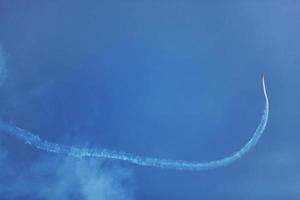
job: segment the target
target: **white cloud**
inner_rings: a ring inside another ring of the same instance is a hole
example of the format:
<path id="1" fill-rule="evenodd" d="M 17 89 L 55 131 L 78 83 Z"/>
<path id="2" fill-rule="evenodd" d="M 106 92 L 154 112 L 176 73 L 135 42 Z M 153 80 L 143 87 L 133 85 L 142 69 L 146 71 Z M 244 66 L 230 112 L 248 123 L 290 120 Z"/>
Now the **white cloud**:
<path id="1" fill-rule="evenodd" d="M 23 197 L 51 200 L 62 199 L 62 200 L 69 199 L 98 200 L 130 200 L 134 199 L 133 191 L 132 176 L 129 170 L 120 167 L 110 166 L 104 166 L 103 162 L 97 160 L 85 159 L 80 159 L 62 158 L 58 156 L 59 158 L 53 157 L 34 162 L 30 167 L 20 170 L 17 164 L 10 166 L 2 167 L 2 170 L 12 169 L 17 170 L 4 180 L 10 180 L 4 182 L 0 180 L 0 197 L 14 198 Z"/>

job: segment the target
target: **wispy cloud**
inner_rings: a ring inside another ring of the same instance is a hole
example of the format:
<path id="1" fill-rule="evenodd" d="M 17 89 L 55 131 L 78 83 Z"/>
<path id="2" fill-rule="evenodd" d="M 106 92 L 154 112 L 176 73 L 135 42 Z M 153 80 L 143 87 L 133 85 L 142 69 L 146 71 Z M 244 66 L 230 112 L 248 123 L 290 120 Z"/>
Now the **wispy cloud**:
<path id="1" fill-rule="evenodd" d="M 132 176 L 130 170 L 114 166 L 105 166 L 103 162 L 97 160 L 77 159 L 47 156 L 41 160 L 33 162 L 30 166 L 21 167 L 16 161 L 8 163 L 8 156 L 1 152 L 0 156 L 1 170 L 5 175 L 0 179 L 0 194 L 1 198 L 13 199 L 18 198 L 43 199 L 47 200 L 62 199 L 62 200 L 69 199 L 100 200 L 130 200 L 134 199 L 133 191 Z"/>

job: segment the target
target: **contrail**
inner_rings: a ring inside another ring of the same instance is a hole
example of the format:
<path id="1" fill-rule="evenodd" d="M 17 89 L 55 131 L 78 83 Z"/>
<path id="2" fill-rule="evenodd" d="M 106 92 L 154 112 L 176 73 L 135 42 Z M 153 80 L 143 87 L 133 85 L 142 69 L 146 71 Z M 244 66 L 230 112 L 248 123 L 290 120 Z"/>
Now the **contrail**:
<path id="1" fill-rule="evenodd" d="M 269 102 L 266 89 L 265 83 L 264 76 L 262 76 L 262 84 L 263 92 L 265 100 L 265 105 L 260 123 L 259 124 L 251 139 L 239 150 L 228 156 L 220 159 L 208 161 L 198 162 L 192 162 L 180 160 L 176 160 L 166 159 L 151 157 L 147 157 L 125 152 L 117 151 L 101 148 L 81 148 L 53 143 L 42 139 L 37 135 L 29 131 L 23 129 L 19 127 L 8 124 L 0 121 L 0 130 L 14 136 L 19 139 L 25 143 L 33 146 L 38 149 L 48 152 L 66 155 L 67 156 L 77 157 L 81 158 L 86 157 L 110 159 L 121 160 L 126 161 L 142 166 L 147 166 L 166 169 L 185 170 L 192 170 L 196 171 L 212 169 L 220 167 L 225 166 L 232 163 L 237 160 L 243 156 L 251 149 L 255 146 L 264 132 L 265 128 L 267 124 L 269 112 Z M 0 82 L 1 84 L 1 78 L 5 77 L 4 70 L 5 72 L 5 65 L 3 60 L 0 60 Z M 0 50 L 0 59 L 4 57 L 1 57 L 1 48 Z"/>

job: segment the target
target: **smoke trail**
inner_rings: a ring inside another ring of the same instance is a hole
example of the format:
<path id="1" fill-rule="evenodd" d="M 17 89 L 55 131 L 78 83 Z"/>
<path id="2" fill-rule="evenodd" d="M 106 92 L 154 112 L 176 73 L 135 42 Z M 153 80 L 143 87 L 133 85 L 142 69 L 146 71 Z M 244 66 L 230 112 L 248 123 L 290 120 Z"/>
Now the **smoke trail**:
<path id="1" fill-rule="evenodd" d="M 269 103 L 265 85 L 264 77 L 262 75 L 262 84 L 263 92 L 265 100 L 265 105 L 261 120 L 258 126 L 251 139 L 238 151 L 228 156 L 221 159 L 209 161 L 199 162 L 192 162 L 179 160 L 175 160 L 156 158 L 142 156 L 136 155 L 129 153 L 117 151 L 110 150 L 102 148 L 80 148 L 53 143 L 42 139 L 38 136 L 28 131 L 18 127 L 5 123 L 0 120 L 0 130 L 7 133 L 12 135 L 26 143 L 46 152 L 56 153 L 74 157 L 88 157 L 101 158 L 121 160 L 126 161 L 142 166 L 148 166 L 167 169 L 186 170 L 202 170 L 213 169 L 219 167 L 225 166 L 235 161 L 243 156 L 251 149 L 256 145 L 263 133 L 266 126 L 268 120 L 269 110 Z M 3 72 L 6 70 L 4 64 L 0 66 L 0 78 L 4 76 Z M 0 53 L 0 60 L 1 58 L 1 51 Z M 1 59 L 0 62 L 1 65 Z"/>

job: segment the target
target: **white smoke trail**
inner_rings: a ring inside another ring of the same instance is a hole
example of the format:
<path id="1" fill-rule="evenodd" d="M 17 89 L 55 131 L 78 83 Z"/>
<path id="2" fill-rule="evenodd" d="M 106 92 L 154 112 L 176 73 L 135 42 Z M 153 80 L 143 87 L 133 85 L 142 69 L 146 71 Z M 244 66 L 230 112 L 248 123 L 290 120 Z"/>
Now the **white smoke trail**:
<path id="1" fill-rule="evenodd" d="M 202 170 L 213 169 L 219 167 L 225 166 L 235 161 L 243 156 L 251 149 L 256 145 L 262 135 L 267 124 L 269 112 L 269 103 L 265 85 L 264 76 L 262 76 L 262 82 L 263 92 L 265 100 L 265 105 L 261 120 L 257 128 L 252 137 L 241 149 L 234 153 L 229 156 L 216 160 L 200 162 L 193 162 L 178 160 L 165 159 L 148 157 L 136 155 L 129 153 L 117 151 L 110 150 L 102 148 L 79 148 L 71 146 L 67 146 L 46 141 L 42 139 L 38 136 L 28 131 L 18 127 L 0 121 L 0 130 L 9 134 L 13 135 L 17 138 L 23 141 L 27 144 L 31 145 L 41 150 L 48 152 L 61 154 L 69 156 L 78 157 L 88 157 L 101 158 L 121 160 L 126 161 L 142 166 L 148 166 L 167 169 L 186 170 Z M 0 79 L 6 75 L 2 73 L 6 70 L 5 69 L 4 61 L 1 61 L 1 48 L 0 50 Z"/>

